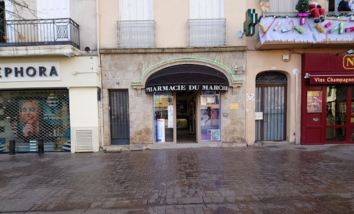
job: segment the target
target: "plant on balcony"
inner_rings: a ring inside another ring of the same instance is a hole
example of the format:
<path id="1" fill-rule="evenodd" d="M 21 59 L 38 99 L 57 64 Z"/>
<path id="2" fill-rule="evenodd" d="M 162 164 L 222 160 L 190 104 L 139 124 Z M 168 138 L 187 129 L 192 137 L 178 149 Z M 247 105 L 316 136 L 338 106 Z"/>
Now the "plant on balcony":
<path id="1" fill-rule="evenodd" d="M 300 21 L 300 25 L 304 25 L 306 21 L 306 19 L 305 17 L 309 16 L 308 15 L 307 11 L 308 12 L 310 8 L 309 4 L 309 0 L 299 0 L 297 4 L 295 9 L 298 10 L 299 14 L 298 12 L 298 17 L 301 17 Z"/>
<path id="2" fill-rule="evenodd" d="M 8 28 L 6 31 L 5 26 L 6 26 L 10 28 L 18 34 L 18 38 L 21 39 L 25 39 L 22 33 L 18 31 L 14 25 L 6 25 L 6 22 L 5 17 L 7 17 L 7 19 L 16 20 L 26 20 L 22 15 L 25 13 L 29 13 L 35 17 L 37 17 L 37 11 L 33 9 L 31 9 L 25 1 L 26 0 L 9 0 L 5 2 L 7 3 L 0 4 L 0 42 L 10 41 L 9 40 L 9 36 L 5 32 L 10 30 Z M 9 7 L 12 7 L 12 10 L 9 9 Z"/>

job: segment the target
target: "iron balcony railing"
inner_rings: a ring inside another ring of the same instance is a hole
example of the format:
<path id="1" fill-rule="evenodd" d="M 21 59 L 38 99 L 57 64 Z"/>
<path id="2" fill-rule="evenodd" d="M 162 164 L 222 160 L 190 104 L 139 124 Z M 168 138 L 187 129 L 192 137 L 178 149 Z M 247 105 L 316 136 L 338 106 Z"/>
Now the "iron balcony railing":
<path id="1" fill-rule="evenodd" d="M 118 47 L 123 48 L 150 48 L 155 47 L 155 21 L 153 20 L 135 20 L 133 21 L 117 21 L 117 35 Z"/>
<path id="2" fill-rule="evenodd" d="M 77 48 L 80 48 L 80 38 L 79 25 L 70 18 L 62 18 L 60 19 L 43 19 L 21 20 L 7 20 L 0 24 L 0 47 L 13 46 L 26 46 L 49 45 L 72 45 Z"/>
<path id="3" fill-rule="evenodd" d="M 221 46 L 225 46 L 226 44 L 226 19 L 189 19 L 188 21 L 189 35 L 189 45 L 190 47 Z"/>

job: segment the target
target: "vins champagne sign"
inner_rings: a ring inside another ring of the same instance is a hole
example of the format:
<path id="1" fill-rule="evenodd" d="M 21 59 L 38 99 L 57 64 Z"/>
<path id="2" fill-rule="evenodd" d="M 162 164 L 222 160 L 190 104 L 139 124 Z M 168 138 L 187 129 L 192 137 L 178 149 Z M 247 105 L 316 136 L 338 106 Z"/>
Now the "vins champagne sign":
<path id="1" fill-rule="evenodd" d="M 20 63 L 4 64 L 0 64 L 0 82 L 16 82 L 37 81 L 60 81 L 60 66 L 59 62 L 47 62 L 45 63 Z"/>

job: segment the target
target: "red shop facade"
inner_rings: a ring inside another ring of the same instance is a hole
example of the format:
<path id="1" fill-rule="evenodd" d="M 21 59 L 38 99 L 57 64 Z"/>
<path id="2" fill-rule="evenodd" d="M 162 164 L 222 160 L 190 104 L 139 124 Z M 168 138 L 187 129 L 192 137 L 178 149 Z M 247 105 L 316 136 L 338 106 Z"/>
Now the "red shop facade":
<path id="1" fill-rule="evenodd" d="M 341 54 L 338 56 L 334 53 L 312 53 L 308 54 L 304 54 L 302 58 L 302 80 L 301 135 L 301 143 L 305 145 L 332 144 L 354 144 L 354 55 L 349 55 Z"/>

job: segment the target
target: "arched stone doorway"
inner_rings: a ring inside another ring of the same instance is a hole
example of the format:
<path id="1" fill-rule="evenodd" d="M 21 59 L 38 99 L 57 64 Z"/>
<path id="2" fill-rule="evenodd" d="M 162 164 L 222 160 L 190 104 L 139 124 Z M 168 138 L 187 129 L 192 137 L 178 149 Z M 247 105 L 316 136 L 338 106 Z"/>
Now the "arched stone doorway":
<path id="1" fill-rule="evenodd" d="M 286 107 L 287 99 L 287 79 L 286 75 L 280 72 L 270 71 L 268 72 L 262 72 L 256 76 L 256 93 L 255 95 L 256 99 L 255 108 L 255 112 L 262 112 L 264 117 L 256 119 L 255 128 L 255 141 L 286 141 L 286 125 L 287 105 Z"/>
<path id="2" fill-rule="evenodd" d="M 224 73 L 216 69 L 207 66 L 191 64 L 183 64 L 181 65 L 176 65 L 164 68 L 153 73 L 146 79 L 145 86 L 145 91 L 149 96 L 153 96 L 154 110 L 154 143 L 188 143 L 211 142 L 221 142 L 221 112 L 222 92 L 228 91 L 229 85 L 229 79 Z"/>

